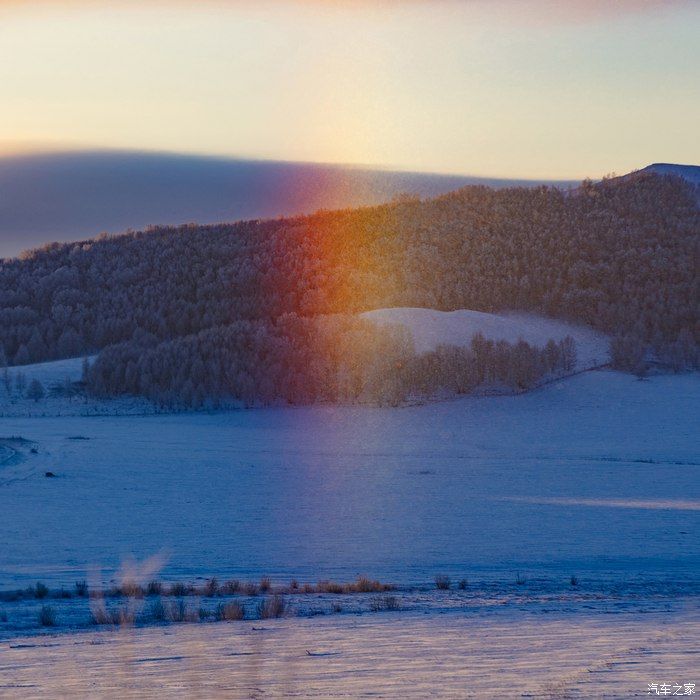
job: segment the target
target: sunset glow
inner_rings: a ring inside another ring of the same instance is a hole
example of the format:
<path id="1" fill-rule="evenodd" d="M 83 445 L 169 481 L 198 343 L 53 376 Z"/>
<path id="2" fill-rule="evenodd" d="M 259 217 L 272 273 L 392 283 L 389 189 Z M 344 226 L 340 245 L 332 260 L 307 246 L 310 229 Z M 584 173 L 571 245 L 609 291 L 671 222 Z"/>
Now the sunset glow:
<path id="1" fill-rule="evenodd" d="M 130 148 L 320 162 L 357 163 L 406 169 L 512 177 L 577 178 L 630 169 L 657 160 L 691 162 L 700 157 L 696 128 L 700 115 L 697 90 L 700 37 L 700 8 L 697 3 L 632 0 L 614 3 L 585 0 L 567 2 L 498 0 L 329 3 L 307 1 L 105 2 L 0 2 L 0 152 L 65 148 Z"/>

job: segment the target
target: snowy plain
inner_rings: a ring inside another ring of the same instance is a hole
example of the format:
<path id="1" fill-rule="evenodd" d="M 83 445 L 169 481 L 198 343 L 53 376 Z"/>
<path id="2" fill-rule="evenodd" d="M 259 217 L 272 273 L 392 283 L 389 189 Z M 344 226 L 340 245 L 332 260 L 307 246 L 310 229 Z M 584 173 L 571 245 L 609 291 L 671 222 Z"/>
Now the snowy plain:
<path id="1" fill-rule="evenodd" d="M 700 542 L 699 374 L 657 375 L 643 380 L 603 368 L 580 371 L 604 363 L 606 339 L 590 331 L 534 317 L 404 309 L 370 311 L 376 321 L 407 324 L 420 351 L 442 343 L 469 343 L 473 334 L 538 344 L 570 334 L 578 341 L 580 372 L 521 395 L 475 396 L 401 407 L 323 406 L 164 414 L 142 400 L 99 401 L 50 397 L 38 401 L 0 396 L 0 592 L 45 582 L 53 591 L 84 579 L 108 587 L 128 577 L 202 583 L 207 578 L 254 580 L 270 575 L 273 585 L 324 580 L 351 581 L 360 573 L 395 585 L 396 612 L 375 612 L 372 595 L 289 597 L 289 620 L 161 626 L 95 632 L 86 599 L 48 600 L 59 616 L 61 635 L 38 636 L 37 615 L 45 599 L 0 603 L 0 693 L 16 697 L 138 697 L 164 689 L 170 697 L 277 697 L 281 695 L 424 697 L 428 689 L 440 697 L 623 697 L 646 695 L 647 682 L 691 682 L 698 666 Z M 80 378 L 81 359 L 21 368 L 27 379 L 38 378 L 46 386 Z M 435 591 L 433 577 L 440 573 L 452 577 L 452 591 Z M 217 599 L 187 602 L 212 609 Z"/>
<path id="2" fill-rule="evenodd" d="M 70 584 L 93 566 L 113 573 L 127 554 L 140 558 L 167 551 L 164 576 L 245 575 L 354 578 L 359 573 L 406 582 L 426 581 L 436 573 L 507 572 L 530 570 L 633 572 L 649 576 L 697 574 L 700 557 L 697 529 L 700 513 L 698 429 L 699 375 L 657 376 L 643 380 L 607 370 L 587 372 L 519 396 L 473 397 L 398 409 L 342 406 L 255 409 L 230 412 L 140 416 L 2 418 L 2 434 L 32 441 L 13 448 L 20 454 L 0 469 L 0 516 L 4 540 L 0 562 L 0 587 L 42 579 Z"/>

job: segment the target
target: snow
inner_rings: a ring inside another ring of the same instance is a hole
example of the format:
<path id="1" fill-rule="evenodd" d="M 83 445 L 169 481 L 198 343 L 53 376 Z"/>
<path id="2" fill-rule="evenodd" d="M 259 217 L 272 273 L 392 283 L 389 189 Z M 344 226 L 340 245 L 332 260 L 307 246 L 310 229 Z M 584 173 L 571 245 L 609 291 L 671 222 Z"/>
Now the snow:
<path id="1" fill-rule="evenodd" d="M 12 389 L 9 395 L 4 385 L 0 384 L 0 418 L 10 416 L 38 417 L 75 415 L 80 416 L 142 414 L 150 414 L 158 412 L 158 408 L 147 400 L 139 397 L 132 397 L 104 400 L 75 396 L 70 397 L 53 395 L 51 389 L 64 387 L 68 383 L 80 381 L 82 376 L 83 357 L 67 359 L 8 368 Z M 34 379 L 40 381 L 46 392 L 46 396 L 38 402 L 18 394 L 15 388 L 16 376 L 21 373 L 25 377 L 26 386 Z M 88 361 L 93 362 L 96 356 L 88 356 Z M 2 460 L 2 451 L 0 447 L 0 464 Z"/>
<path id="2" fill-rule="evenodd" d="M 674 175 L 682 178 L 695 185 L 700 185 L 700 166 L 694 165 L 671 164 L 665 163 L 656 163 L 647 167 L 642 171 L 650 171 L 664 175 Z"/>
<path id="3" fill-rule="evenodd" d="M 14 367 L 8 370 L 13 374 L 20 371 L 26 378 L 27 384 L 34 379 L 39 380 L 47 389 L 54 385 L 59 385 L 68 382 L 76 382 L 81 379 L 83 358 L 72 358 L 61 360 Z"/>
<path id="4" fill-rule="evenodd" d="M 366 312 L 360 315 L 381 324 L 402 324 L 411 332 L 417 352 L 426 352 L 441 344 L 470 345 L 473 335 L 479 332 L 489 339 L 515 343 L 522 338 L 533 345 L 542 347 L 551 339 L 558 341 L 569 335 L 576 341 L 577 355 L 576 373 L 608 364 L 609 338 L 589 328 L 532 314 L 518 313 L 492 314 L 469 310 L 445 312 L 423 308 L 388 308 Z M 10 394 L 0 384 L 0 417 L 16 417 L 140 415 L 163 413 L 162 409 L 141 397 L 123 397 L 107 400 L 77 396 L 67 397 L 52 395 L 50 389 L 81 380 L 83 358 L 68 359 L 9 368 L 11 380 L 20 372 L 25 376 L 27 386 L 33 379 L 40 380 L 48 395 L 39 402 L 17 395 L 16 391 Z M 91 362 L 96 358 L 92 356 L 87 359 Z"/>
<path id="5" fill-rule="evenodd" d="M 474 397 L 397 409 L 343 406 L 256 409 L 226 412 L 143 416 L 2 418 L 0 436 L 22 436 L 21 459 L 0 466 L 0 527 L 4 535 L 0 558 L 0 589 L 39 581 L 70 586 L 97 567 L 109 578 L 128 554 L 140 559 L 163 552 L 162 577 L 193 579 L 199 576 L 259 578 L 264 573 L 283 580 L 354 579 L 360 572 L 395 584 L 426 583 L 437 573 L 509 581 L 518 569 L 530 575 L 589 575 L 600 579 L 681 580 L 698 574 L 700 543 L 693 535 L 700 523 L 699 464 L 696 419 L 700 402 L 700 375 L 655 376 L 644 381 L 608 370 L 583 373 L 520 396 Z"/>
<path id="6" fill-rule="evenodd" d="M 0 591 L 46 582 L 53 590 L 86 579 L 93 588 L 125 579 L 201 582 L 206 578 L 257 580 L 269 574 L 274 586 L 326 579 L 348 582 L 361 573 L 395 585 L 396 612 L 373 612 L 378 594 L 290 594 L 286 619 L 251 621 L 260 597 L 243 599 L 248 619 L 229 623 L 154 624 L 149 598 L 139 602 L 138 626 L 107 630 L 91 625 L 88 598 L 0 600 L 0 694 L 12 697 L 278 697 L 283 695 L 329 697 L 624 697 L 647 694 L 648 682 L 696 683 L 700 550 L 700 451 L 697 439 L 700 374 L 657 376 L 643 379 L 600 368 L 559 380 L 523 395 L 474 397 L 402 407 L 324 406 L 162 414 L 141 399 L 95 402 L 78 399 L 10 400 L 0 395 Z M 468 342 L 477 329 L 489 337 L 540 343 L 571 333 L 577 340 L 581 362 L 597 364 L 606 341 L 590 331 L 531 316 L 391 309 L 369 312 L 381 322 L 406 322 L 421 350 L 446 342 Z M 81 359 L 21 368 L 47 386 L 80 376 Z M 436 591 L 435 574 L 468 579 L 467 590 Z M 53 607 L 59 625 L 50 636 L 37 623 L 43 604 Z M 212 612 L 222 599 L 195 595 L 183 599 L 191 609 Z M 107 599 L 109 609 L 125 604 L 123 599 Z"/>
<path id="7" fill-rule="evenodd" d="M 569 335 L 574 338 L 577 348 L 577 370 L 579 371 L 606 364 L 609 360 L 608 352 L 609 338 L 589 328 L 532 314 L 520 313 L 487 313 L 464 309 L 446 312 L 425 308 L 412 308 L 398 307 L 373 310 L 362 314 L 366 318 L 382 324 L 400 324 L 407 328 L 412 334 L 416 351 L 420 353 L 430 351 L 441 345 L 469 346 L 474 335 L 480 333 L 490 340 L 504 340 L 514 344 L 522 339 L 534 346 L 542 347 L 551 339 L 558 341 Z"/>
<path id="8" fill-rule="evenodd" d="M 0 646 L 0 691 L 21 698 L 68 697 L 145 697 L 206 698 L 318 697 L 329 698 L 391 697 L 396 698 L 456 697 L 621 698 L 647 695 L 649 683 L 697 684 L 697 632 L 700 619 L 697 604 L 665 612 L 594 616 L 580 613 L 537 615 L 524 612 L 478 616 L 467 610 L 438 615 L 384 613 L 370 616 L 336 616 L 322 619 L 266 621 L 262 624 L 226 623 L 89 633 L 13 640 Z"/>

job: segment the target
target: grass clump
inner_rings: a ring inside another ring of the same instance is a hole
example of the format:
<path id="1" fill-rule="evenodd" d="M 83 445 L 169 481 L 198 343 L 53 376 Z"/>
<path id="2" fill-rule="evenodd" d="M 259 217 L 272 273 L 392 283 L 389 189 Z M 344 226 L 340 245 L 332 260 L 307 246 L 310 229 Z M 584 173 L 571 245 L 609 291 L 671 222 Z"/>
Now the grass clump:
<path id="1" fill-rule="evenodd" d="M 438 590 L 449 590 L 451 586 L 451 578 L 447 575 L 439 574 L 434 577 L 435 585 Z"/>
<path id="2" fill-rule="evenodd" d="M 154 621 L 159 622 L 163 622 L 167 620 L 167 617 L 165 607 L 162 601 L 158 599 L 158 600 L 153 601 L 150 605 L 147 613 L 147 617 Z"/>
<path id="3" fill-rule="evenodd" d="M 245 595 L 252 596 L 257 596 L 259 591 L 258 590 L 258 585 L 252 582 L 247 582 L 243 587 L 243 591 Z"/>
<path id="4" fill-rule="evenodd" d="M 47 586 L 40 582 L 37 582 L 33 590 L 33 594 L 36 599 L 43 599 L 47 597 L 49 593 L 49 590 Z"/>
<path id="5" fill-rule="evenodd" d="M 395 596 L 375 596 L 370 602 L 370 609 L 372 612 L 389 611 L 395 611 L 400 609 L 400 604 L 398 598 Z"/>
<path id="6" fill-rule="evenodd" d="M 52 627 L 56 625 L 56 617 L 55 612 L 51 606 L 47 605 L 43 605 L 39 613 L 38 618 L 39 624 L 43 627 Z"/>
<path id="7" fill-rule="evenodd" d="M 160 581 L 156 580 L 152 580 L 147 584 L 146 589 L 146 595 L 151 596 L 159 596 L 163 594 L 163 585 Z"/>
<path id="8" fill-rule="evenodd" d="M 115 624 L 115 620 L 110 610 L 103 605 L 95 605 L 91 611 L 91 619 L 93 624 L 98 625 L 110 625 Z"/>
<path id="9" fill-rule="evenodd" d="M 262 577 L 259 586 L 260 592 L 265 593 L 269 592 L 271 589 L 271 581 L 269 577 Z"/>
<path id="10" fill-rule="evenodd" d="M 190 608 L 182 598 L 175 601 L 169 601 L 164 605 L 165 615 L 168 621 L 177 623 L 182 622 L 199 622 L 200 620 L 199 608 Z"/>
<path id="11" fill-rule="evenodd" d="M 221 587 L 221 592 L 226 595 L 235 595 L 240 591 L 241 587 L 240 581 L 233 579 L 224 582 Z"/>
<path id="12" fill-rule="evenodd" d="M 573 574 L 570 578 L 570 584 L 572 587 L 576 587 L 577 586 L 579 582 L 578 578 L 574 575 Z"/>
<path id="13" fill-rule="evenodd" d="M 262 599 L 258 605 L 257 611 L 259 619 L 266 619 L 279 618 L 283 616 L 286 608 L 286 604 L 284 598 L 280 594 Z"/>
<path id="14" fill-rule="evenodd" d="M 523 577 L 519 571 L 516 576 L 516 585 L 521 586 L 525 584 L 526 580 L 524 576 Z"/>
<path id="15" fill-rule="evenodd" d="M 381 592 L 391 590 L 393 590 L 394 586 L 382 583 L 376 580 L 372 580 L 365 576 L 359 576 L 356 581 L 348 586 L 348 592 L 357 592 L 361 593 L 374 592 Z"/>
<path id="16" fill-rule="evenodd" d="M 458 584 L 459 591 L 460 590 L 466 590 L 468 586 L 468 582 L 467 579 L 461 579 Z"/>
<path id="17" fill-rule="evenodd" d="M 75 592 L 78 597 L 86 597 L 88 593 L 88 585 L 86 581 L 82 580 L 75 583 Z"/>
<path id="18" fill-rule="evenodd" d="M 186 584 L 181 582 L 176 582 L 171 585 L 169 592 L 170 595 L 174 597 L 182 597 L 187 595 L 191 593 L 192 588 Z"/>
<path id="19" fill-rule="evenodd" d="M 216 619 L 220 621 L 235 621 L 244 619 L 245 615 L 245 610 L 243 606 L 236 602 L 228 602 L 230 603 L 218 604 L 215 614 Z"/>
<path id="20" fill-rule="evenodd" d="M 203 594 L 207 597 L 216 597 L 219 593 L 219 584 L 217 579 L 214 577 L 207 580 L 203 588 Z"/>

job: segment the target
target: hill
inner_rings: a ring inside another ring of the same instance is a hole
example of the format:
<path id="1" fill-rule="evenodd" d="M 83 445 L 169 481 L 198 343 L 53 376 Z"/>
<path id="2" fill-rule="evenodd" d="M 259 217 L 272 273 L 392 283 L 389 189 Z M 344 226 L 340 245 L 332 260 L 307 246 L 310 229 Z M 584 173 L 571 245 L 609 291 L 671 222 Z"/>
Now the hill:
<path id="1" fill-rule="evenodd" d="M 551 347 L 543 356 L 535 345 L 480 341 L 468 351 L 417 351 L 408 332 L 373 324 L 356 314 L 377 309 L 399 307 L 490 313 L 525 312 L 589 327 L 612 337 L 612 357 L 615 367 L 640 372 L 650 355 L 678 371 L 697 366 L 699 339 L 697 262 L 700 214 L 693 190 L 683 179 L 642 172 L 635 177 L 589 182 L 568 193 L 550 187 L 497 189 L 474 185 L 430 200 L 407 198 L 375 207 L 329 211 L 285 219 L 157 229 L 67 244 L 54 244 L 0 264 L 0 362 L 19 365 L 101 352 L 90 378 L 97 392 L 142 394 L 162 402 L 204 403 L 208 398 L 234 397 L 252 403 L 285 400 L 304 403 L 341 397 L 380 396 L 394 402 L 420 385 L 422 394 L 448 386 L 460 393 L 482 382 L 502 382 L 517 389 L 532 386 L 543 373 L 569 371 L 571 348 Z"/>
<path id="2" fill-rule="evenodd" d="M 103 232 L 119 233 L 129 228 L 140 229 L 153 224 L 209 223 L 310 213 L 321 208 L 332 209 L 378 204 L 402 193 L 431 197 L 471 184 L 483 184 L 495 187 L 542 184 L 535 182 L 391 171 L 319 164 L 244 160 L 144 152 L 96 151 L 29 155 L 0 158 L 0 257 L 9 257 L 51 241 L 69 241 Z"/>
<path id="3" fill-rule="evenodd" d="M 581 371 L 607 363 L 609 359 L 609 338 L 588 328 L 531 314 L 516 313 L 494 314 L 462 309 L 448 312 L 422 308 L 386 308 L 362 313 L 363 317 L 383 325 L 399 324 L 409 329 L 417 353 L 431 352 L 441 345 L 469 346 L 475 334 L 482 334 L 487 340 L 504 341 L 515 345 L 521 339 L 533 346 L 544 347 L 550 339 L 558 342 L 569 336 L 575 341 L 577 353 L 576 370 Z"/>
<path id="4" fill-rule="evenodd" d="M 641 173 L 653 173 L 663 175 L 670 175 L 682 178 L 692 184 L 696 185 L 700 185 L 700 166 L 662 163 L 655 163 L 639 171 Z"/>

